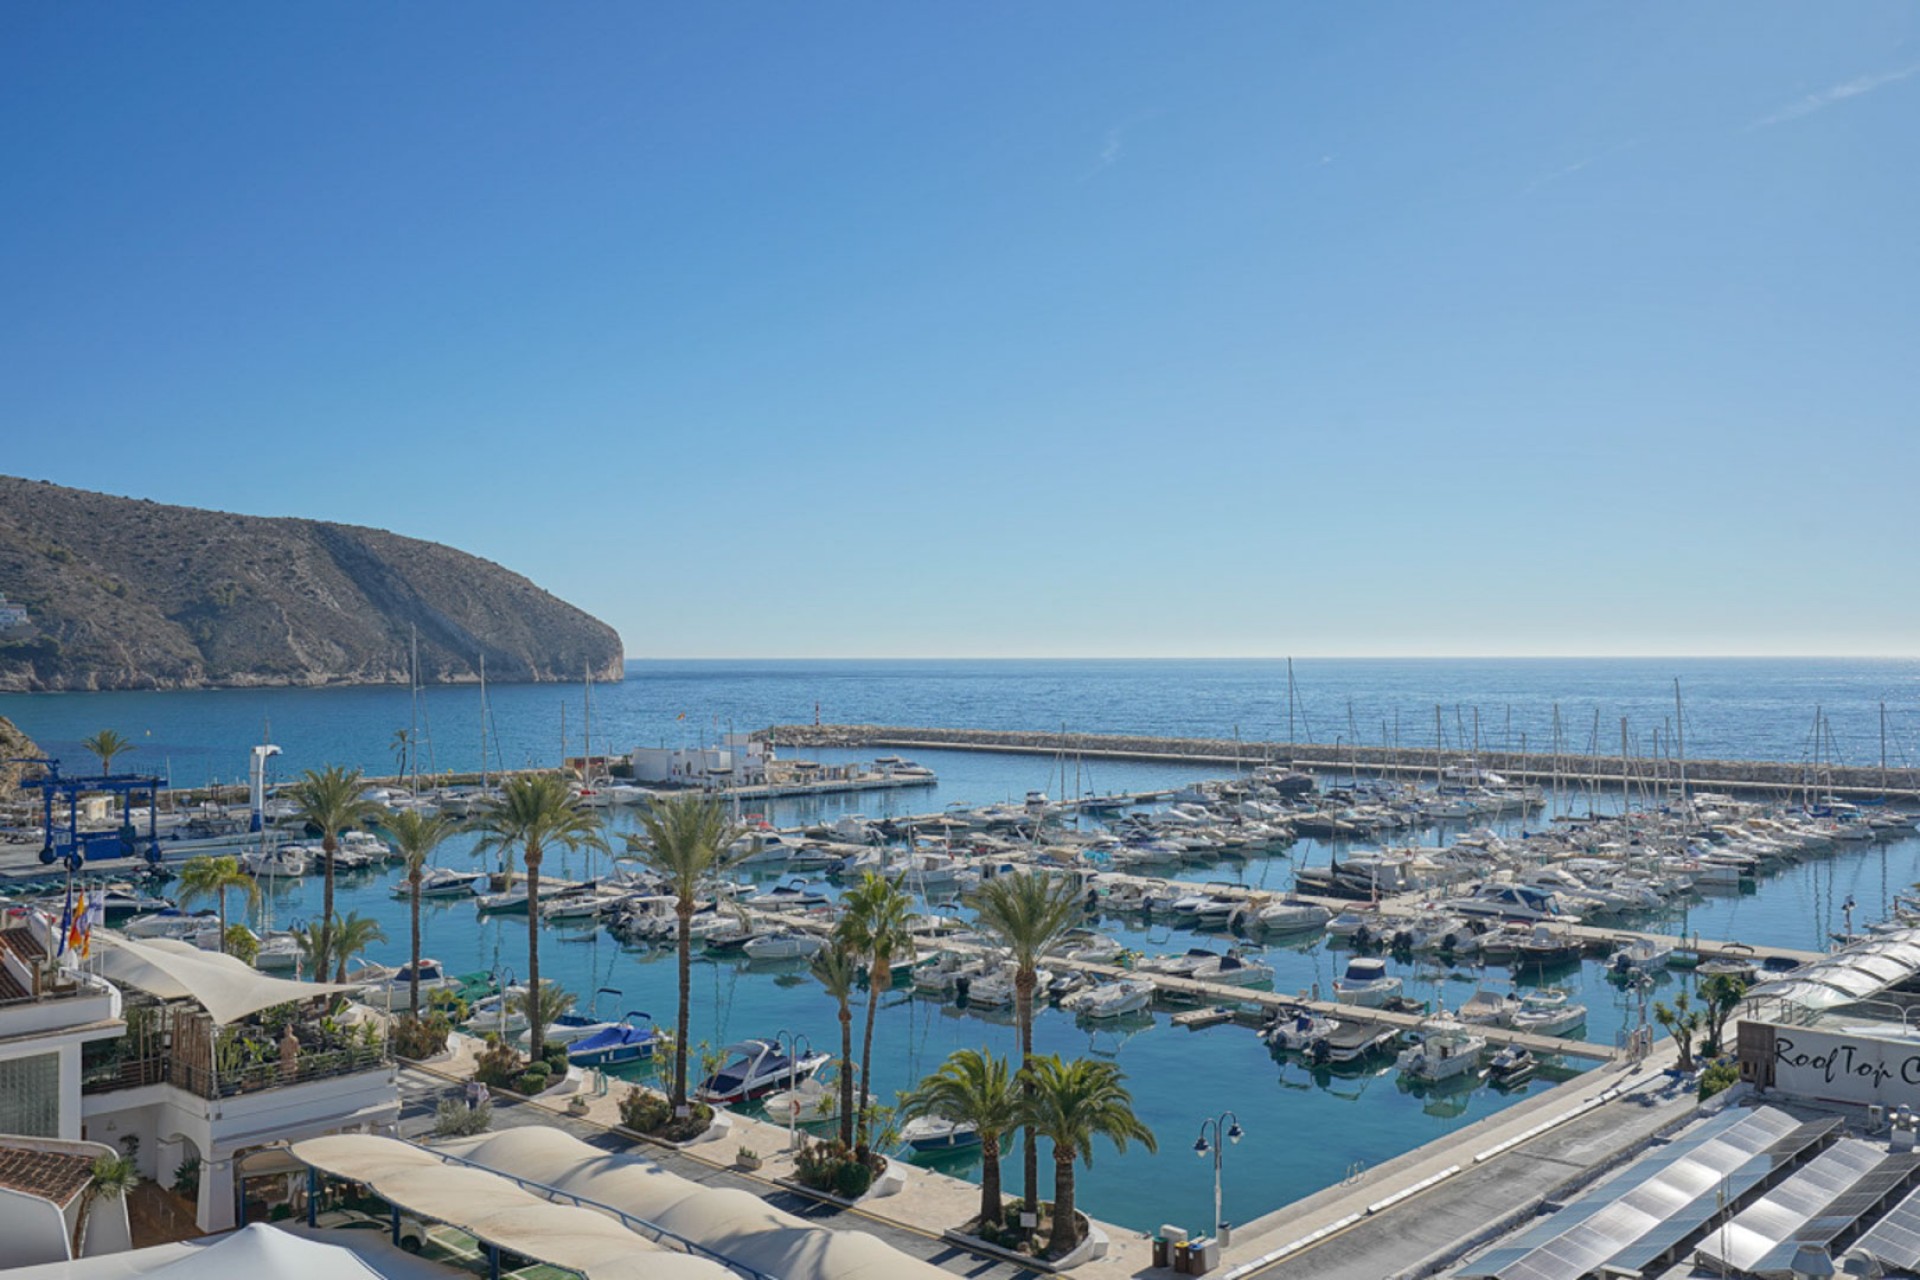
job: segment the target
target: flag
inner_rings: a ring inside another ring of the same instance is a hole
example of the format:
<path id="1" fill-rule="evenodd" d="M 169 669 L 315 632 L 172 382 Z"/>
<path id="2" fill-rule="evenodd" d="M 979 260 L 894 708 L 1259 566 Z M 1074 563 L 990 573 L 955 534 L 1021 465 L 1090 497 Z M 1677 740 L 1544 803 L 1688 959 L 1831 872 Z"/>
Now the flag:
<path id="1" fill-rule="evenodd" d="M 90 957 L 92 931 L 97 927 L 103 927 L 105 923 L 105 903 L 103 894 L 96 894 L 87 900 L 80 952 L 83 959 Z"/>
<path id="2" fill-rule="evenodd" d="M 64 950 L 77 952 L 82 959 L 87 957 L 90 945 L 89 896 L 83 892 L 71 905 L 66 923 L 66 934 Z"/>
<path id="3" fill-rule="evenodd" d="M 57 946 L 55 952 L 55 959 L 63 957 L 66 951 L 73 924 L 74 915 L 73 886 L 69 878 L 66 891 L 66 898 L 61 919 Z"/>

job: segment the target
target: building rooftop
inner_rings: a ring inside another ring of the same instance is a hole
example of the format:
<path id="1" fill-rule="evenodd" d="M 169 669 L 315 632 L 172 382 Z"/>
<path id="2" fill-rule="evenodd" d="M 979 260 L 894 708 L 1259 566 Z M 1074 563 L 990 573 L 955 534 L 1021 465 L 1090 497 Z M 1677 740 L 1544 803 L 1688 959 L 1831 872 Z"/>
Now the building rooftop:
<path id="1" fill-rule="evenodd" d="M 89 1184 L 93 1160 L 92 1156 L 0 1143 L 0 1186 L 9 1190 L 46 1199 L 63 1209 Z"/>

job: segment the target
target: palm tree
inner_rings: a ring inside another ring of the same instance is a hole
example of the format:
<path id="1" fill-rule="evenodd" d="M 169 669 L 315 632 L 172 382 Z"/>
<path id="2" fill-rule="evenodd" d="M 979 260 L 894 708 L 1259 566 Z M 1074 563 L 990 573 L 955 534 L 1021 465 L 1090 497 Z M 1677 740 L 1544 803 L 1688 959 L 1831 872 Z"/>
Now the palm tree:
<path id="1" fill-rule="evenodd" d="M 1677 1066 L 1684 1073 L 1694 1069 L 1693 1041 L 1702 1028 L 1703 1017 L 1700 1010 L 1692 1008 L 1688 992 L 1680 991 L 1670 1008 L 1665 1002 L 1656 1002 L 1653 1010 L 1656 1021 L 1669 1032 L 1676 1046 L 1678 1054 Z"/>
<path id="2" fill-rule="evenodd" d="M 388 939 L 380 922 L 370 917 L 364 917 L 356 912 L 350 912 L 345 918 L 334 923 L 331 933 L 331 948 L 336 964 L 336 983 L 345 983 L 348 963 L 376 942 L 385 943 Z"/>
<path id="3" fill-rule="evenodd" d="M 331 931 L 334 923 L 335 881 L 335 858 L 341 834 L 366 826 L 381 811 L 378 805 L 362 795 L 362 771 L 329 764 L 323 771 L 307 770 L 289 792 L 296 820 L 321 832 L 324 884 L 318 953 L 315 958 L 314 973 L 323 981 L 332 953 Z"/>
<path id="4" fill-rule="evenodd" d="M 597 817 L 580 803 L 557 773 L 514 777 L 475 819 L 474 827 L 483 835 L 474 853 L 520 846 L 527 874 L 529 959 L 527 976 L 529 989 L 539 987 L 539 944 L 541 920 L 539 905 L 539 875 L 546 847 L 557 845 L 570 850 L 607 848 Z M 543 1049 L 546 1023 L 530 1015 L 529 1044 L 532 1057 L 538 1058 Z"/>
<path id="5" fill-rule="evenodd" d="M 324 924 L 317 920 L 303 924 L 297 924 L 290 930 L 300 954 L 300 964 L 298 972 L 309 975 L 314 982 L 325 982 L 326 971 L 320 967 L 320 961 L 327 938 L 328 932 Z"/>
<path id="6" fill-rule="evenodd" d="M 936 1073 L 928 1076 L 902 1098 L 901 1113 L 906 1118 L 933 1116 L 956 1122 L 973 1124 L 980 1138 L 982 1158 L 980 1217 L 981 1224 L 1000 1224 L 1003 1211 L 1000 1166 L 1001 1142 L 1020 1123 L 1021 1099 L 1008 1061 L 985 1050 L 966 1048 L 954 1052 Z"/>
<path id="7" fill-rule="evenodd" d="M 1015 1007 L 1022 1060 L 1022 1090 L 1030 1094 L 1033 1084 L 1025 1069 L 1033 1062 L 1033 1012 L 1038 970 L 1042 956 L 1057 946 L 1081 920 L 1082 906 L 1073 882 L 1063 875 L 1023 871 L 994 877 L 982 884 L 973 901 L 979 928 L 1009 952 L 1016 966 Z M 1023 1208 L 1028 1213 L 1038 1212 L 1038 1150 L 1034 1131 L 1029 1127 L 1023 1139 Z"/>
<path id="8" fill-rule="evenodd" d="M 412 809 L 403 809 L 394 813 L 384 824 L 405 864 L 410 904 L 411 941 L 410 958 L 410 1006 L 416 1019 L 421 1016 L 419 977 L 421 950 L 420 896 L 425 867 L 435 849 L 459 828 L 451 818 L 437 814 L 429 816 Z"/>
<path id="9" fill-rule="evenodd" d="M 72 1256 L 77 1259 L 83 1255 L 92 1209 L 97 1201 L 119 1199 L 128 1193 L 140 1180 L 134 1161 L 126 1156 L 103 1154 L 93 1162 L 74 1225 Z"/>
<path id="10" fill-rule="evenodd" d="M 852 1056 L 852 1023 L 851 1000 L 858 969 L 857 959 L 849 948 L 836 943 L 816 951 L 809 961 L 809 971 L 837 1002 L 841 1039 L 839 1078 L 840 1096 L 840 1140 L 850 1150 L 854 1140 L 854 1064 Z"/>
<path id="11" fill-rule="evenodd" d="M 835 929 L 836 939 L 867 963 L 868 997 L 861 1057 L 860 1099 L 868 1098 L 873 1037 L 878 1000 L 891 986 L 891 969 L 896 959 L 912 960 L 914 953 L 912 898 L 896 885 L 876 873 L 866 872 L 857 885 L 843 897 L 841 918 Z M 858 1142 L 863 1150 L 868 1141 L 869 1119 L 865 1105 L 861 1107 Z"/>
<path id="12" fill-rule="evenodd" d="M 573 1008 L 576 1002 L 575 995 L 551 981 L 543 981 L 530 985 L 513 1000 L 512 1007 L 527 1017 L 530 1028 L 536 1023 L 542 1027 L 549 1027 L 561 1016 Z"/>
<path id="13" fill-rule="evenodd" d="M 1748 983 L 1733 974 L 1717 973 L 1709 976 L 1700 984 L 1699 992 L 1703 1001 L 1702 1015 L 1703 1027 L 1701 1051 L 1704 1057 L 1712 1058 L 1720 1056 L 1725 1047 L 1722 1042 L 1727 1021 L 1746 995 Z"/>
<path id="14" fill-rule="evenodd" d="M 82 741 L 82 747 L 99 758 L 103 776 L 110 774 L 112 761 L 118 756 L 135 749 L 135 744 L 111 728 L 101 730 Z"/>
<path id="15" fill-rule="evenodd" d="M 666 880 L 676 900 L 678 969 L 678 1017 L 674 1048 L 674 1076 L 672 1099 L 676 1118 L 688 1116 L 687 1083 L 690 1006 L 691 920 L 698 892 L 705 878 L 723 873 L 738 859 L 730 851 L 739 834 L 717 799 L 697 792 L 656 798 L 640 817 L 645 839 L 626 838 L 630 853 Z"/>
<path id="16" fill-rule="evenodd" d="M 407 764 L 409 752 L 412 744 L 410 731 L 403 727 L 395 730 L 389 743 L 394 753 L 396 768 L 396 778 L 404 779 L 408 775 Z"/>
<path id="17" fill-rule="evenodd" d="M 1048 1245 L 1049 1254 L 1060 1259 L 1080 1241 L 1075 1208 L 1075 1162 L 1083 1159 L 1091 1166 L 1094 1139 L 1105 1136 L 1121 1152 L 1131 1139 L 1140 1141 L 1150 1153 L 1157 1149 L 1153 1133 L 1134 1113 L 1132 1097 L 1123 1084 L 1124 1077 L 1116 1064 L 1085 1059 L 1063 1062 L 1056 1054 L 1033 1059 L 1021 1074 L 1029 1076 L 1030 1094 L 1021 1099 L 1022 1116 L 1030 1133 L 1037 1132 L 1052 1143 L 1055 1171 L 1052 1229 Z"/>
<path id="18" fill-rule="evenodd" d="M 218 907 L 222 950 L 226 950 L 228 892 L 237 888 L 245 894 L 249 907 L 257 906 L 261 897 L 261 891 L 255 879 L 241 868 L 236 857 L 200 855 L 188 860 L 181 869 L 177 897 L 179 904 L 185 906 L 206 897 L 214 898 Z"/>

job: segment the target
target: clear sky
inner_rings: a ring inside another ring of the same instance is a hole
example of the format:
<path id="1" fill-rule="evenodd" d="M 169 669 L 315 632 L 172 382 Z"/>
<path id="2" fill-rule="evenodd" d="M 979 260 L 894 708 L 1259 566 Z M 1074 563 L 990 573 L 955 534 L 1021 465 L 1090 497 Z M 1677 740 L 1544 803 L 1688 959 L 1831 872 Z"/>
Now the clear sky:
<path id="1" fill-rule="evenodd" d="M 10 5 L 0 9 L 0 471 L 191 505 L 378 524 L 492 557 L 618 626 L 632 656 L 1920 653 L 1913 516 L 1920 438 L 1920 7 L 1910 3 L 891 3 Z"/>

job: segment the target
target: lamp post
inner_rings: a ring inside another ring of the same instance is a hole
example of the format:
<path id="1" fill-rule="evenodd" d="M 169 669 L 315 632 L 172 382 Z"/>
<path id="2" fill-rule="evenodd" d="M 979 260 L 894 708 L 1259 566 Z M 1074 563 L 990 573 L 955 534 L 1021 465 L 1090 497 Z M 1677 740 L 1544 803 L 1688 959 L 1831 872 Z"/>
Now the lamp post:
<path id="1" fill-rule="evenodd" d="M 800 1057 L 800 1046 L 804 1044 L 808 1053 L 812 1052 L 810 1038 L 805 1034 L 782 1030 L 776 1034 L 776 1047 L 784 1043 L 787 1047 L 788 1069 L 788 1091 L 791 1096 L 796 1089 L 798 1064 Z M 798 1142 L 796 1129 L 799 1101 L 798 1097 L 790 1096 L 788 1100 L 788 1150 L 792 1151 Z"/>
<path id="2" fill-rule="evenodd" d="M 1230 1247 L 1232 1227 L 1222 1218 L 1222 1165 L 1225 1145 L 1239 1142 L 1244 1134 L 1234 1112 L 1227 1110 L 1218 1117 L 1204 1120 L 1194 1147 L 1195 1154 L 1203 1159 L 1211 1153 L 1213 1160 L 1214 1188 L 1214 1229 L 1220 1248 Z"/>

